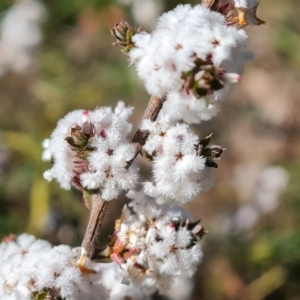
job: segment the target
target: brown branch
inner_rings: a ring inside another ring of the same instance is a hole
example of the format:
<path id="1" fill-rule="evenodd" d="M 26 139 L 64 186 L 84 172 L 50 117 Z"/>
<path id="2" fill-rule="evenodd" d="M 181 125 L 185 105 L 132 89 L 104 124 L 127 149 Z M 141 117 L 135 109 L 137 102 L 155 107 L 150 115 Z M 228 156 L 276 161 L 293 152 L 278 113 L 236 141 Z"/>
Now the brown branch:
<path id="1" fill-rule="evenodd" d="M 86 230 L 84 238 L 82 242 L 82 246 L 86 251 L 88 257 L 92 259 L 93 257 L 96 245 L 100 232 L 101 226 L 103 222 L 106 211 L 108 207 L 109 202 L 104 200 L 100 198 L 99 194 L 93 194 L 92 197 L 92 207 L 91 209 L 89 222 Z"/>
<path id="2" fill-rule="evenodd" d="M 100 232 L 101 228 L 108 206 L 110 202 L 104 200 L 100 198 L 99 193 L 92 194 L 92 205 L 89 222 L 82 242 L 82 246 L 85 250 L 87 255 L 90 259 L 93 259 L 96 251 L 96 245 Z M 143 120 L 148 119 L 152 121 L 155 121 L 166 99 L 165 96 L 161 98 L 154 96 L 153 95 L 149 101 L 148 105 L 138 129 L 130 142 L 135 146 L 136 152 L 134 158 L 130 161 L 128 163 L 126 167 L 129 168 L 132 163 L 137 156 L 139 154 L 149 135 L 149 131 L 141 130 L 140 128 Z"/>

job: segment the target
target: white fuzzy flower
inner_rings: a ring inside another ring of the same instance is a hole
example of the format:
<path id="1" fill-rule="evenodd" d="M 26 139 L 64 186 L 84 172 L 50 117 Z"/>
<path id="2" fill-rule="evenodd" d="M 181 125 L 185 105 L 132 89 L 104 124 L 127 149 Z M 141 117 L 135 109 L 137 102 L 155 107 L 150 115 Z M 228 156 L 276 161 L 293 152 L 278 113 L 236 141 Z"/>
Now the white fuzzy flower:
<path id="1" fill-rule="evenodd" d="M 203 233 L 203 228 L 196 222 L 192 222 L 186 217 L 186 213 L 180 208 L 171 208 L 168 206 L 158 206 L 153 199 L 151 199 L 141 192 L 131 191 L 126 195 L 133 201 L 129 204 L 130 209 L 125 205 L 122 216 L 116 223 L 116 230 L 113 236 L 114 243 L 111 254 L 111 258 L 120 265 L 126 276 L 134 285 L 142 287 L 144 291 L 151 294 L 157 290 L 161 293 L 167 293 L 174 282 L 188 279 L 194 274 L 202 256 L 201 248 L 198 242 Z M 134 240 L 130 237 L 135 236 Z"/>
<path id="2" fill-rule="evenodd" d="M 135 155 L 135 148 L 127 141 L 126 137 L 132 126 L 126 121 L 132 112 L 132 108 L 126 108 L 123 102 L 119 102 L 115 109 L 114 114 L 109 107 L 100 108 L 90 112 L 79 110 L 70 113 L 60 120 L 50 139 L 44 142 L 44 148 L 43 159 L 51 158 L 54 163 L 52 168 L 44 173 L 44 176 L 47 180 L 56 179 L 64 189 L 69 189 L 72 184 L 80 189 L 84 188 L 92 190 L 99 190 L 100 196 L 106 200 L 111 200 L 115 198 L 119 195 L 120 190 L 127 190 L 134 187 L 138 179 L 137 170 L 133 167 L 128 168 L 127 164 Z"/>
<path id="3" fill-rule="evenodd" d="M 191 200 L 202 191 L 208 190 L 212 185 L 214 180 L 211 172 L 205 167 L 206 159 L 198 153 L 197 148 L 199 141 L 198 137 L 191 132 L 186 124 L 177 124 L 173 126 L 163 120 L 159 120 L 152 123 L 152 127 L 146 122 L 146 128 L 152 129 L 148 138 L 143 148 L 153 159 L 152 169 L 153 177 L 153 182 L 144 182 L 144 189 L 146 194 L 156 199 L 157 203 L 174 202 L 185 203 Z"/>
<path id="4" fill-rule="evenodd" d="M 64 245 L 53 247 L 45 241 L 37 240 L 31 235 L 23 234 L 17 238 L 10 236 L 0 244 L 0 300 L 23 300 L 36 299 L 41 297 L 45 298 L 60 298 L 66 300 L 78 300 L 83 299 L 96 300 L 100 299 L 109 300 L 122 300 L 130 296 L 132 300 L 149 299 L 143 293 L 141 288 L 135 286 L 122 284 L 124 275 L 118 266 L 114 263 L 101 264 L 90 261 L 79 248 L 74 248 Z"/>
<path id="5" fill-rule="evenodd" d="M 220 110 L 218 104 L 209 97 L 197 99 L 193 94 L 187 95 L 183 95 L 177 92 L 172 92 L 167 95 L 167 100 L 164 104 L 162 111 L 162 113 L 167 114 L 169 118 L 173 121 L 183 121 L 187 123 L 194 124 L 200 123 L 201 121 L 205 121 L 209 120 L 217 114 Z"/>
<path id="6" fill-rule="evenodd" d="M 201 5 L 193 7 L 189 5 L 179 5 L 175 9 L 164 14 L 159 18 L 156 29 L 151 34 L 144 32 L 136 33 L 132 39 L 134 47 L 129 53 L 130 61 L 136 68 L 139 77 L 143 80 L 147 90 L 151 94 L 161 97 L 167 94 L 167 99 L 163 112 L 169 115 L 170 119 L 181 120 L 190 123 L 199 123 L 203 120 L 208 120 L 217 114 L 218 108 L 215 101 L 226 98 L 232 90 L 232 85 L 240 80 L 245 62 L 252 58 L 251 52 L 246 49 L 247 36 L 244 30 L 234 28 L 226 25 L 226 18 L 221 14 L 210 10 Z"/>
<path id="7" fill-rule="evenodd" d="M 0 287 L 0 299 L 27 299 L 30 292 L 26 286 L 20 285 L 20 280 L 22 280 L 21 268 L 22 268 L 24 262 L 29 255 L 35 255 L 40 252 L 50 250 L 50 244 L 45 241 L 37 240 L 32 236 L 25 234 L 23 234 L 18 237 L 10 236 L 5 239 L 0 245 L 0 278 L 2 278 L 3 283 Z"/>

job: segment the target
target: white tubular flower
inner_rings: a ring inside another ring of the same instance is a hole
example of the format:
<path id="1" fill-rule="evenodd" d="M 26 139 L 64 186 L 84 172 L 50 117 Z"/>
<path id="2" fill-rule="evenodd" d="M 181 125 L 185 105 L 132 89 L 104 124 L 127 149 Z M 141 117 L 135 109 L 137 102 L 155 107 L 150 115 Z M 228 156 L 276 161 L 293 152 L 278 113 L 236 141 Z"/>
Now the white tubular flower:
<path id="1" fill-rule="evenodd" d="M 41 299 L 53 299 L 76 300 L 84 299 L 95 300 L 101 299 L 106 300 L 122 300 L 130 298 L 134 300 L 147 299 L 140 288 L 122 284 L 123 273 L 115 263 L 102 264 L 93 262 L 88 259 L 80 248 L 73 248 L 63 245 L 52 247 L 47 241 L 37 240 L 32 236 L 23 234 L 17 238 L 10 236 L 0 244 L 0 299 L 18 300 Z"/>
<path id="2" fill-rule="evenodd" d="M 174 202 L 185 203 L 190 201 L 202 191 L 206 191 L 213 185 L 214 179 L 212 174 L 206 167 L 206 158 L 199 153 L 199 138 L 190 131 L 188 125 L 178 123 L 174 126 L 169 125 L 164 119 L 152 123 L 152 128 L 147 120 L 141 128 L 147 128 L 150 132 L 150 134 L 143 148 L 143 149 L 153 161 L 152 169 L 153 177 L 153 182 L 144 182 L 144 190 L 147 195 L 156 199 L 157 202 L 161 204 L 168 202 Z"/>
<path id="3" fill-rule="evenodd" d="M 4 17 L 0 25 L 0 76 L 10 69 L 14 71 L 23 71 L 31 65 L 32 57 L 32 51 L 42 42 L 42 34 L 40 28 L 41 23 L 45 18 L 45 9 L 42 3 L 36 0 L 20 0 L 9 9 L 4 15 Z"/>
<path id="4" fill-rule="evenodd" d="M 132 126 L 126 121 L 131 113 L 132 108 L 126 108 L 121 101 L 115 109 L 114 114 L 109 107 L 100 108 L 90 112 L 79 110 L 70 113 L 58 122 L 57 127 L 52 134 L 48 142 L 44 144 L 45 150 L 42 158 L 52 157 L 53 163 L 53 167 L 44 173 L 44 177 L 48 180 L 55 178 L 60 184 L 62 188 L 69 189 L 71 184 L 80 189 L 99 190 L 100 196 L 105 200 L 111 200 L 117 197 L 121 190 L 127 190 L 133 188 L 138 178 L 137 171 L 134 167 L 127 168 L 127 163 L 135 156 L 135 148 L 127 141 L 126 137 Z"/>
<path id="5" fill-rule="evenodd" d="M 198 242 L 204 234 L 204 228 L 197 222 L 192 222 L 186 216 L 187 214 L 179 208 L 171 208 L 167 206 L 159 206 L 155 204 L 154 200 L 147 197 L 141 192 L 131 191 L 126 195 L 133 200 L 129 205 L 129 207 L 125 206 L 121 217 L 116 223 L 116 229 L 110 243 L 111 258 L 124 270 L 125 275 L 134 285 L 142 287 L 145 292 L 151 294 L 158 290 L 161 293 L 167 293 L 172 285 L 179 281 L 184 281 L 192 277 L 202 257 L 201 249 Z"/>

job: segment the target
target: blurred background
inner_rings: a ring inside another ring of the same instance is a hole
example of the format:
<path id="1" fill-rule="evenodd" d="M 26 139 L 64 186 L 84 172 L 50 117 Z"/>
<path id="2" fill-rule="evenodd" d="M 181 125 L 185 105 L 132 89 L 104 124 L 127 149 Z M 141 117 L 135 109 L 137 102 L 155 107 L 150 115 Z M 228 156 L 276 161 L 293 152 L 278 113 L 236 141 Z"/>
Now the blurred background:
<path id="1" fill-rule="evenodd" d="M 195 283 L 191 295 L 182 287 L 173 290 L 173 299 L 233 300 L 237 299 L 300 300 L 300 137 L 299 97 L 300 67 L 300 0 L 273 1 L 265 0 L 260 3 L 257 15 L 266 21 L 266 25 L 246 29 L 250 36 L 249 46 L 256 54 L 255 61 L 247 65 L 242 82 L 238 84 L 232 97 L 225 102 L 220 113 L 213 120 L 192 127 L 202 138 L 213 132 L 213 142 L 227 148 L 216 172 L 216 183 L 212 190 L 204 194 L 196 201 L 186 206 L 195 219 L 201 219 L 208 232 L 202 243 L 204 258 L 194 279 Z M 109 29 L 116 20 L 125 19 L 148 30 L 152 29 L 158 16 L 164 11 L 174 8 L 180 1 L 174 0 L 71 0 L 38 2 L 31 0 L 0 0 L 0 230 L 0 239 L 10 233 L 28 232 L 57 244 L 62 243 L 77 246 L 81 243 L 89 213 L 85 208 L 78 192 L 61 190 L 56 182 L 46 183 L 41 174 L 51 166 L 41 161 L 42 141 L 50 135 L 57 121 L 70 111 L 78 108 L 93 109 L 97 106 L 114 105 L 119 99 L 135 107 L 133 122 L 136 128 L 149 98 L 133 69 L 129 67 L 125 56 L 113 47 Z M 106 236 L 112 232 L 114 220 L 118 217 L 125 198 L 111 204 L 100 243 L 105 244 Z M 154 299 L 165 299 L 159 295 Z M 145 176 L 150 169 L 145 168 Z"/>

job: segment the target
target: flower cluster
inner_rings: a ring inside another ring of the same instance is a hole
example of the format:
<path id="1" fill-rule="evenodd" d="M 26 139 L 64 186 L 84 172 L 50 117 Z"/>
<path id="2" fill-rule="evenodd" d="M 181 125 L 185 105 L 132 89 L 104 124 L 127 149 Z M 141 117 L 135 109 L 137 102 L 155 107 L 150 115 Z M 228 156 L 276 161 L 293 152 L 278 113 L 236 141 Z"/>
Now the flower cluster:
<path id="1" fill-rule="evenodd" d="M 151 34 L 144 32 L 136 33 L 132 38 L 134 46 L 129 53 L 130 62 L 135 65 L 139 77 L 144 81 L 146 88 L 150 94 L 160 96 L 167 95 L 167 102 L 168 114 L 176 119 L 182 119 L 187 122 L 198 123 L 202 120 L 210 119 L 217 111 L 214 101 L 225 98 L 231 89 L 232 84 L 238 82 L 245 62 L 250 59 L 252 55 L 246 48 L 247 35 L 244 31 L 227 26 L 225 17 L 221 14 L 199 5 L 192 7 L 188 5 L 179 5 L 174 10 L 164 14 L 160 17 L 156 29 Z M 191 121 L 186 116 L 186 110 L 191 111 L 196 110 Z"/>
<path id="2" fill-rule="evenodd" d="M 73 300 L 86 299 L 95 300 L 99 299 L 124 300 L 129 298 L 138 300 L 146 297 L 139 288 L 126 285 L 122 283 L 123 275 L 120 269 L 113 263 L 104 264 L 94 263 L 85 257 L 80 248 L 72 248 L 64 245 L 53 247 L 47 242 L 42 240 L 37 240 L 31 235 L 23 234 L 17 238 L 10 236 L 0 244 L 0 298 L 4 300 L 37 299 L 46 299 L 53 300 L 58 299 Z"/>
<path id="3" fill-rule="evenodd" d="M 27 297 L 31 292 L 20 283 L 20 277 L 23 275 L 21 271 L 22 265 L 25 257 L 31 253 L 34 257 L 35 253 L 37 253 L 51 248 L 49 242 L 36 240 L 33 236 L 29 236 L 24 234 L 16 238 L 13 236 L 8 236 L 0 245 L 0 299 L 23 299 Z"/>
<path id="4" fill-rule="evenodd" d="M 214 182 L 214 178 L 212 172 L 206 166 L 206 158 L 201 153 L 201 147 L 198 137 L 190 131 L 187 124 L 181 124 L 171 125 L 166 118 L 162 118 L 155 122 L 145 121 L 142 126 L 143 129 L 148 130 L 150 134 L 143 149 L 152 160 L 152 164 L 153 182 L 149 181 L 144 183 L 144 190 L 147 195 L 156 198 L 157 203 L 162 204 L 168 202 L 174 202 L 185 203 L 191 200 L 202 191 L 205 191 L 211 188 Z"/>
<path id="5" fill-rule="evenodd" d="M 63 188 L 69 189 L 72 184 L 80 189 L 93 190 L 99 190 L 99 193 L 104 200 L 111 200 L 116 198 L 121 190 L 127 190 L 133 188 L 137 180 L 137 170 L 132 167 L 128 168 L 127 164 L 135 155 L 135 149 L 126 139 L 127 135 L 131 129 L 131 125 L 126 121 L 133 109 L 125 107 L 123 102 L 119 102 L 114 112 L 108 107 L 100 108 L 90 112 L 79 110 L 70 113 L 60 120 L 50 139 L 44 143 L 45 149 L 43 156 L 44 160 L 52 160 L 53 164 L 52 168 L 44 173 L 44 177 L 49 180 L 55 178 Z"/>
<path id="6" fill-rule="evenodd" d="M 171 208 L 167 206 L 159 206 L 142 192 L 131 191 L 126 195 L 132 200 L 129 205 L 124 207 L 122 215 L 120 219 L 116 221 L 115 231 L 110 242 L 110 251 L 112 260 L 119 264 L 124 271 L 126 275 L 134 285 L 141 286 L 146 293 L 154 293 L 157 289 L 161 293 L 167 293 L 170 289 L 172 285 L 176 285 L 177 282 L 184 282 L 192 277 L 202 257 L 202 252 L 198 242 L 204 234 L 204 228 L 197 222 L 193 222 L 187 217 L 187 213 L 178 208 Z"/>
<path id="7" fill-rule="evenodd" d="M 20 0 L 7 11 L 0 25 L 0 76 L 4 74 L 9 70 L 22 71 L 26 69 L 30 66 L 32 58 L 32 52 L 36 46 L 40 45 L 42 38 L 42 34 L 40 29 L 40 25 L 45 17 L 45 9 L 42 3 L 37 0 Z"/>

